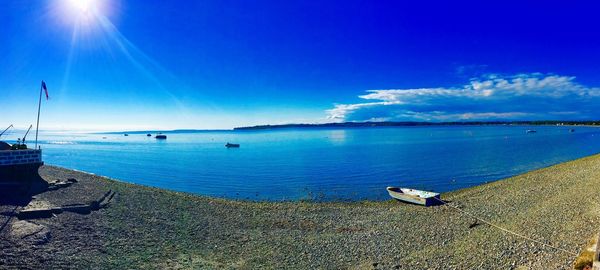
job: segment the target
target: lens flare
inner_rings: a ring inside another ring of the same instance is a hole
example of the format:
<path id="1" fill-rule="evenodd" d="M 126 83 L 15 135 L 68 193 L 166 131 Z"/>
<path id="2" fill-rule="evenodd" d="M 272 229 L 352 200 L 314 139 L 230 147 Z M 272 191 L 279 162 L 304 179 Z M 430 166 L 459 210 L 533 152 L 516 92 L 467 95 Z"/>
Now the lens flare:
<path id="1" fill-rule="evenodd" d="M 97 21 L 97 17 L 103 14 L 103 1 L 97 0 L 62 0 L 63 12 L 63 15 L 67 18 L 63 18 L 77 24 L 86 25 L 94 25 Z"/>
<path id="2" fill-rule="evenodd" d="M 93 10 L 93 9 L 95 6 L 95 0 L 69 0 L 70 5 L 77 11 L 81 12 L 82 13 L 88 13 Z"/>

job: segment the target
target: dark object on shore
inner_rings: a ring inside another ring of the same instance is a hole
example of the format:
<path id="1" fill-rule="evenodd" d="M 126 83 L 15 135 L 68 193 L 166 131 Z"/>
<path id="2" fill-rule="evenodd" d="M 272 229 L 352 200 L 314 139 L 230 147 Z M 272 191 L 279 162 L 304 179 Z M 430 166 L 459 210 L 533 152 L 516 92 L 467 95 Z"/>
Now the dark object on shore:
<path id="1" fill-rule="evenodd" d="M 240 146 L 240 144 L 236 144 L 228 143 L 225 145 L 225 147 L 230 148 L 239 148 Z"/>
<path id="2" fill-rule="evenodd" d="M 77 180 L 73 178 L 70 178 L 65 181 L 58 181 L 52 182 L 48 184 L 48 190 L 55 190 L 68 187 L 72 185 L 73 184 L 78 182 Z"/>
<path id="3" fill-rule="evenodd" d="M 66 205 L 59 207 L 46 208 L 21 210 L 16 215 L 19 219 L 23 220 L 29 219 L 46 218 L 51 217 L 55 214 L 59 214 L 63 212 L 72 212 L 82 214 L 88 214 L 92 211 L 96 211 L 101 209 L 107 207 L 110 202 L 116 193 L 109 189 L 99 200 L 91 202 L 90 204 L 74 204 Z"/>
<path id="4" fill-rule="evenodd" d="M 148 137 L 149 137 L 153 136 L 150 134 L 145 135 Z"/>
<path id="5" fill-rule="evenodd" d="M 7 150 L 11 150 L 12 148 L 13 147 L 9 144 L 5 142 L 1 141 L 0 142 L 0 151 Z"/>
<path id="6" fill-rule="evenodd" d="M 469 225 L 469 229 L 473 228 L 479 225 L 482 225 L 480 224 L 479 224 L 477 219 L 475 219 L 475 221 L 471 224 Z"/>
<path id="7" fill-rule="evenodd" d="M 386 187 L 387 191 L 392 198 L 402 201 L 421 205 L 426 206 L 430 206 L 439 204 L 442 202 L 440 198 L 440 193 L 419 190 L 406 188 L 392 187 Z"/>
<path id="8" fill-rule="evenodd" d="M 12 145 L 4 142 L 0 142 L 0 197 L 4 197 L 11 195 L 19 194 L 29 189 L 34 180 L 39 179 L 38 170 L 43 164 L 42 157 L 42 149 L 27 149 L 27 145 L 20 141 Z"/>
<path id="9" fill-rule="evenodd" d="M 53 216 L 53 214 L 57 214 L 62 213 L 62 208 L 58 207 L 57 207 L 52 208 L 36 209 L 24 210 L 20 211 L 16 214 L 18 218 L 22 220 L 25 219 L 33 219 L 44 218 L 48 218 Z"/>
<path id="10" fill-rule="evenodd" d="M 156 139 L 160 139 L 162 140 L 167 139 L 167 136 L 162 134 L 159 134 L 155 136 Z"/>
<path id="11" fill-rule="evenodd" d="M 58 182 L 49 183 L 48 188 L 48 190 L 55 190 L 68 187 L 72 185 L 74 183 L 68 182 L 64 182 L 56 181 Z"/>
<path id="12" fill-rule="evenodd" d="M 537 133 L 537 131 L 535 130 L 526 130 L 527 135 L 528 134 L 533 133 Z"/>

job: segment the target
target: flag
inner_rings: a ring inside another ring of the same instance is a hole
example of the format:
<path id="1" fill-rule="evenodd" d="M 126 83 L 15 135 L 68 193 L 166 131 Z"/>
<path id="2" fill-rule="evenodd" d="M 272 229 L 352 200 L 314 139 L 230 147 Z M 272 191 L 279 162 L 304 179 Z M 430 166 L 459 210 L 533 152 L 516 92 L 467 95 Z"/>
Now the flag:
<path id="1" fill-rule="evenodd" d="M 49 98 L 49 96 L 47 88 L 45 83 L 42 79 L 42 88 L 45 92 L 46 99 L 48 100 Z"/>

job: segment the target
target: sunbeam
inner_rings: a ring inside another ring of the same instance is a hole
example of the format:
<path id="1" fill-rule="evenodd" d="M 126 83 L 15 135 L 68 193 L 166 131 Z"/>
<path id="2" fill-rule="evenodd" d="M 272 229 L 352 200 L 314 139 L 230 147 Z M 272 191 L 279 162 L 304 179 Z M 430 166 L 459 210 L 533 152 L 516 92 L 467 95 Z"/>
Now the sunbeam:
<path id="1" fill-rule="evenodd" d="M 183 113 L 188 111 L 186 107 L 176 95 L 168 89 L 183 89 L 187 88 L 183 83 L 140 49 L 123 35 L 105 14 L 111 8 L 110 1 L 86 0 L 63 0 L 54 9 L 58 15 L 72 27 L 71 39 L 61 86 L 62 91 L 66 93 L 76 59 L 77 51 L 84 49 L 95 48 L 99 51 L 108 53 L 110 59 L 117 63 L 123 58 L 140 75 L 153 85 L 153 92 L 161 92 Z M 118 76 L 120 72 L 111 67 L 107 67 L 103 72 L 117 72 L 111 76 Z M 160 79 L 160 77 L 167 77 L 167 81 Z M 123 66 L 118 69 L 123 70 Z"/>
<path id="2" fill-rule="evenodd" d="M 70 77 L 71 71 L 71 69 L 73 62 L 74 53 L 76 49 L 76 43 L 78 38 L 79 32 L 79 25 L 74 25 L 71 37 L 70 45 L 65 70 L 61 84 L 61 94 L 66 94 L 67 90 L 67 85 Z"/>
<path id="3" fill-rule="evenodd" d="M 184 105 L 177 96 L 175 96 L 172 92 L 168 90 L 164 83 L 159 80 L 155 74 L 150 69 L 155 69 L 163 75 L 175 77 L 154 60 L 139 49 L 131 42 L 104 16 L 98 14 L 98 20 L 104 32 L 117 46 L 121 52 L 127 59 L 131 65 L 137 69 L 142 75 L 153 82 L 158 89 L 171 98 L 171 99 L 180 110 L 185 111 L 186 109 Z M 151 68 L 146 67 L 142 62 L 150 64 Z"/>

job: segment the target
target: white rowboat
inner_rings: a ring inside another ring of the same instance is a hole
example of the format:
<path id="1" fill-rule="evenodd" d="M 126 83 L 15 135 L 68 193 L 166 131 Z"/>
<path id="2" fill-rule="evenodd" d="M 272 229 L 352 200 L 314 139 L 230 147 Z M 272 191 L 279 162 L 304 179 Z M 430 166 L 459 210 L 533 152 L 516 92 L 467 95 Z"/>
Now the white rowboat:
<path id="1" fill-rule="evenodd" d="M 440 198 L 440 193 L 431 192 L 413 189 L 408 188 L 390 187 L 386 188 L 391 197 L 398 200 L 411 203 L 427 206 L 441 204 L 442 202 Z"/>

